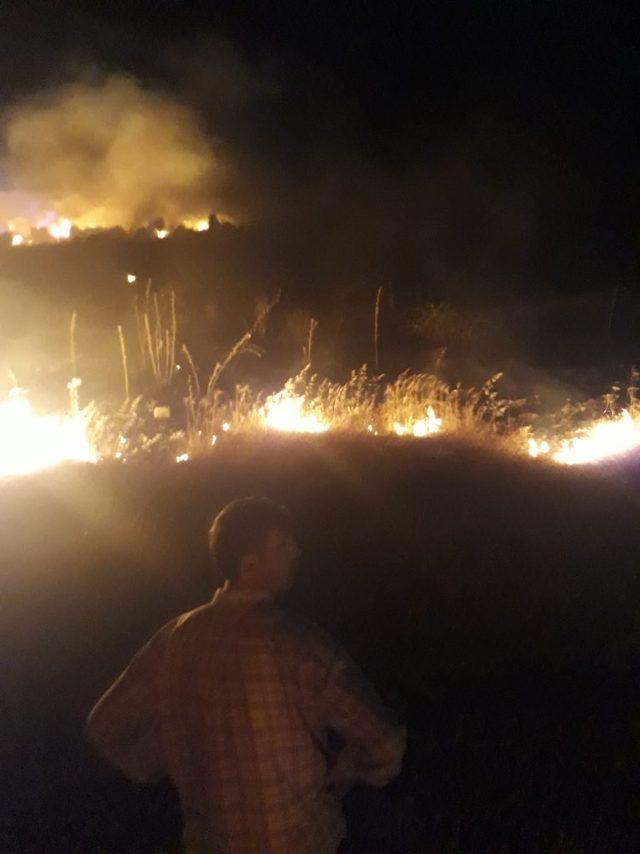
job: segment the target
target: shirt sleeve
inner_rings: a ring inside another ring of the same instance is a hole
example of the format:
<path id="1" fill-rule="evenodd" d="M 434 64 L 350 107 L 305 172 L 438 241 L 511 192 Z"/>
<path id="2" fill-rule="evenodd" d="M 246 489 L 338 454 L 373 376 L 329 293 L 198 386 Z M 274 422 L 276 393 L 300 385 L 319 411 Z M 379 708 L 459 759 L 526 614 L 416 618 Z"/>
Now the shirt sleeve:
<path id="1" fill-rule="evenodd" d="M 169 623 L 155 634 L 147 644 L 139 650 L 130 663 L 94 706 L 88 718 L 85 729 L 86 737 L 99 753 L 128 777 L 138 782 L 149 783 L 162 779 L 167 773 L 161 734 L 161 722 L 156 696 L 156 683 L 158 668 L 162 660 L 164 649 L 173 623 Z"/>
<path id="2" fill-rule="evenodd" d="M 343 757 L 353 769 L 356 778 L 380 789 L 399 774 L 406 747 L 406 729 L 391 710 L 385 706 L 377 691 L 344 649 L 318 628 L 314 627 L 305 630 L 298 662 L 299 680 L 307 718 L 314 727 L 332 730 L 344 740 Z"/>

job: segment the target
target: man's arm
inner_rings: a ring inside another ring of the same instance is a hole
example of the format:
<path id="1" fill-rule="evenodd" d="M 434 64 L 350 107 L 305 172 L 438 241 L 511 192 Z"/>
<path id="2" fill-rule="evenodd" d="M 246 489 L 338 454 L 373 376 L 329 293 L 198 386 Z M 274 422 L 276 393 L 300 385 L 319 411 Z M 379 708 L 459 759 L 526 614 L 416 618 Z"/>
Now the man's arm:
<path id="1" fill-rule="evenodd" d="M 101 754 L 128 777 L 138 782 L 151 783 L 167 775 L 162 744 L 159 711 L 157 707 L 155 684 L 157 671 L 173 622 L 159 630 L 138 653 L 93 708 L 86 723 L 85 732 L 87 738 Z"/>
<path id="2" fill-rule="evenodd" d="M 303 655 L 300 676 L 305 705 L 310 712 L 310 719 L 318 726 L 334 730 L 344 741 L 344 748 L 338 753 L 326 783 L 342 790 L 359 780 L 380 789 L 399 774 L 406 747 L 406 729 L 391 710 L 385 707 L 378 693 L 353 660 L 322 631 L 308 635 L 307 655 Z"/>

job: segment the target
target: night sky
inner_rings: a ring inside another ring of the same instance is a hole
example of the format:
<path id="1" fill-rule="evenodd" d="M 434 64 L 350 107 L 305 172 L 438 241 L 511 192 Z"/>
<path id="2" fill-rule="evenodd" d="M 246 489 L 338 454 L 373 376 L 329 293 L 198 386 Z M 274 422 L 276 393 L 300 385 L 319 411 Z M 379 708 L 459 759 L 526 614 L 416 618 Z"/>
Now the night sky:
<path id="1" fill-rule="evenodd" d="M 258 227 L 288 240 L 305 263 L 340 267 L 345 256 L 373 257 L 383 277 L 425 282 L 435 296 L 605 289 L 620 284 L 633 289 L 637 271 L 639 157 L 637 132 L 640 58 L 637 47 L 637 21 L 631 4 L 603 2 L 484 2 L 472 3 L 153 3 L 40 4 L 4 3 L 0 9 L 0 101 L 6 107 L 25 96 L 73 80 L 97 81 L 114 71 L 132 74 L 147 88 L 167 91 L 195 110 L 208 135 L 234 165 L 234 175 L 223 192 Z"/>

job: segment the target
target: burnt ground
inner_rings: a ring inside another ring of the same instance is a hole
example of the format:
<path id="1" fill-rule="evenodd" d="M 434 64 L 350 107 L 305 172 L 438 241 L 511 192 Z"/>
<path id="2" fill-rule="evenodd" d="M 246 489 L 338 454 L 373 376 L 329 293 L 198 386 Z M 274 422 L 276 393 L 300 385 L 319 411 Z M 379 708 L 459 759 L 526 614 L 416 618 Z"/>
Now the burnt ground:
<path id="1" fill-rule="evenodd" d="M 640 603 L 638 491 L 623 467 L 609 472 L 562 470 L 444 441 L 325 437 L 227 441 L 205 461 L 68 467 L 0 484 L 0 536 L 1 540 L 0 837 L 2 851 L 139 852 L 179 851 L 180 812 L 169 784 L 145 788 L 128 783 L 91 754 L 81 735 L 88 709 L 145 639 L 167 619 L 207 599 L 215 585 L 206 555 L 206 533 L 211 516 L 228 500 L 246 494 L 265 493 L 293 507 L 305 551 L 300 578 L 284 604 L 320 622 L 340 639 L 408 723 L 409 745 L 402 775 L 382 792 L 356 787 L 347 798 L 346 809 L 359 852 L 640 851 L 640 744 L 639 699 Z"/>

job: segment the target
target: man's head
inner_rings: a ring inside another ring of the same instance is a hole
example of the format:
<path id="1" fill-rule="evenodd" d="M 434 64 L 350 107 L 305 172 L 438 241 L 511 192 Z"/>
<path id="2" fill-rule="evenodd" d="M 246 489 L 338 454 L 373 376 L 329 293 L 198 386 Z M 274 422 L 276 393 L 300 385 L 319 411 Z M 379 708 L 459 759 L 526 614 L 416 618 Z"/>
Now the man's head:
<path id="1" fill-rule="evenodd" d="M 289 512 L 283 507 L 268 499 L 259 497 L 250 497 L 231 502 L 215 517 L 209 533 L 209 548 L 214 561 L 222 576 L 238 588 L 264 590 L 275 593 L 291 588 L 297 574 L 297 564 L 300 552 L 292 533 L 292 522 Z"/>

